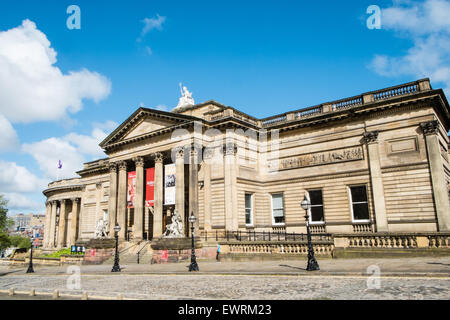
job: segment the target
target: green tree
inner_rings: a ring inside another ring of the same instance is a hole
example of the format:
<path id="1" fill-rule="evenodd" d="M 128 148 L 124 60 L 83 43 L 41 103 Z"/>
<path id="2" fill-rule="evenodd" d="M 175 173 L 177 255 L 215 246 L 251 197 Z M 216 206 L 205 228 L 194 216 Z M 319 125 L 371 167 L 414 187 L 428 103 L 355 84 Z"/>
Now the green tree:
<path id="1" fill-rule="evenodd" d="M 12 225 L 13 221 L 7 217 L 7 213 L 8 211 L 7 206 L 8 202 L 1 193 L 0 195 L 0 250 L 3 250 L 7 248 L 11 245 L 9 237 L 7 231 Z"/>

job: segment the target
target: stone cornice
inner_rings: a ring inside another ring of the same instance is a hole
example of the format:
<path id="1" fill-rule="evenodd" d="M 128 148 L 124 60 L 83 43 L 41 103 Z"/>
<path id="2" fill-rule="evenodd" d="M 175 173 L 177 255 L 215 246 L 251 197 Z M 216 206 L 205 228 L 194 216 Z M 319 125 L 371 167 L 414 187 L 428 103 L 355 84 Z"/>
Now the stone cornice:
<path id="1" fill-rule="evenodd" d="M 43 191 L 43 194 L 47 197 L 48 197 L 52 194 L 51 193 L 59 192 L 76 191 L 81 191 L 84 186 L 85 185 L 79 184 L 77 185 L 73 185 L 61 186 L 49 188 Z"/>

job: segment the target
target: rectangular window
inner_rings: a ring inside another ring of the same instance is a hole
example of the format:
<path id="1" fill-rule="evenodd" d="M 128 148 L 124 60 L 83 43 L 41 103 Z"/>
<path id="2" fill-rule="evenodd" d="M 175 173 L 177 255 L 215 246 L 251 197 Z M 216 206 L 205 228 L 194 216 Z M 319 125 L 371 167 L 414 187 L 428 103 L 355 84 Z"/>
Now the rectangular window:
<path id="1" fill-rule="evenodd" d="M 108 221 L 108 211 L 109 210 L 105 209 L 103 211 L 103 219 L 104 221 Z"/>
<path id="2" fill-rule="evenodd" d="M 245 196 L 245 221 L 246 225 L 253 225 L 253 210 L 252 206 L 253 202 L 253 195 L 249 193 L 246 193 Z"/>
<path id="3" fill-rule="evenodd" d="M 309 215 L 310 223 L 318 223 L 316 224 L 324 223 L 324 214 L 323 203 L 322 190 L 312 190 L 308 191 L 309 201 L 310 199 L 311 205 Z"/>
<path id="4" fill-rule="evenodd" d="M 353 221 L 360 222 L 368 222 L 370 221 L 366 186 L 362 185 L 360 186 L 350 186 L 351 203 L 352 209 Z"/>
<path id="5" fill-rule="evenodd" d="M 285 220 L 283 202 L 283 194 L 281 193 L 279 194 L 272 194 L 272 207 L 273 223 L 276 224 L 284 224 Z"/>

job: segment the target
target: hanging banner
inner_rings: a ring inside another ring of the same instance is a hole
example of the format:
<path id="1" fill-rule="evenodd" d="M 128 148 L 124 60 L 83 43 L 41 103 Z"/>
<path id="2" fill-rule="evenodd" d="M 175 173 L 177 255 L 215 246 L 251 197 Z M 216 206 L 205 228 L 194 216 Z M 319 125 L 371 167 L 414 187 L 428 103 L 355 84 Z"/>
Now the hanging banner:
<path id="1" fill-rule="evenodd" d="M 127 208 L 134 208 L 135 193 L 136 187 L 136 172 L 134 171 L 128 173 L 128 180 L 127 199 Z"/>
<path id="2" fill-rule="evenodd" d="M 176 172 L 176 168 L 175 164 L 166 164 L 165 167 L 164 188 L 165 186 L 165 202 L 164 200 L 165 205 L 174 205 L 175 203 L 175 192 Z"/>
<path id="3" fill-rule="evenodd" d="M 154 206 L 154 193 L 155 173 L 155 168 L 148 168 L 150 169 L 146 169 L 146 192 L 145 207 L 150 207 Z"/>

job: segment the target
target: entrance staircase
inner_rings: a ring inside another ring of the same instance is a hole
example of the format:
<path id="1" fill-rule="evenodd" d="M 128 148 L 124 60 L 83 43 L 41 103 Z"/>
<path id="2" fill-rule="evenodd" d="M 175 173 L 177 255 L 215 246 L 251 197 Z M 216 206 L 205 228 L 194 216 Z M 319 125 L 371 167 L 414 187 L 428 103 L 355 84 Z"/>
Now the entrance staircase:
<path id="1" fill-rule="evenodd" d="M 137 264 L 139 259 L 139 264 L 150 264 L 152 256 L 152 250 L 150 246 L 151 241 L 141 241 L 136 243 L 130 242 L 125 242 L 119 246 L 119 264 L 122 265 L 133 264 Z M 113 255 L 102 263 L 104 264 L 114 264 L 114 255 Z"/>

